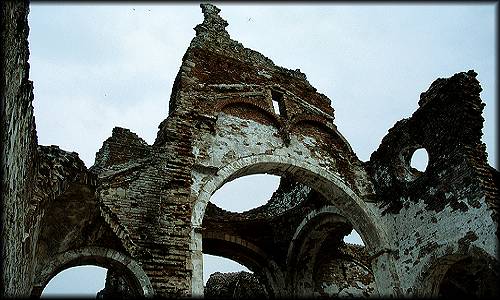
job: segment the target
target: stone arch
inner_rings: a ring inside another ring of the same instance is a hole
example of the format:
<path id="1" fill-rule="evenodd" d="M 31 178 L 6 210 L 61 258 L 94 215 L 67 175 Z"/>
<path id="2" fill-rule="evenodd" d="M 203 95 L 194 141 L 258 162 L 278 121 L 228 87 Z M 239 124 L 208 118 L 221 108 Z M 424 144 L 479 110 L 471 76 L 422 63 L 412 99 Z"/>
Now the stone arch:
<path id="1" fill-rule="evenodd" d="M 207 204 L 210 200 L 211 195 L 225 183 L 242 176 L 261 173 L 279 175 L 290 174 L 303 183 L 314 189 L 331 201 L 343 216 L 350 216 L 349 221 L 357 232 L 362 236 L 368 251 L 387 266 L 390 274 L 380 274 L 384 281 L 389 282 L 387 287 L 397 285 L 393 282 L 397 280 L 393 271 L 393 263 L 391 258 L 381 255 L 388 252 L 389 244 L 385 231 L 377 223 L 377 216 L 344 182 L 339 176 L 325 169 L 307 162 L 288 157 L 269 154 L 259 154 L 238 159 L 220 168 L 215 175 L 200 187 L 200 193 L 194 205 L 191 220 L 192 225 L 191 244 L 193 265 L 200 264 L 201 257 L 201 233 L 199 233 Z M 193 267 L 193 281 L 192 291 L 193 295 L 202 295 L 202 274 Z M 383 293 L 394 293 L 389 290 Z"/>
<path id="2" fill-rule="evenodd" d="M 335 125 L 331 125 L 330 120 L 325 117 L 318 115 L 303 114 L 299 114 L 293 118 L 290 122 L 290 132 L 304 133 L 303 126 L 311 126 L 318 129 L 321 134 L 319 136 L 325 135 L 324 136 L 325 141 L 331 142 L 336 145 L 337 148 L 347 153 L 351 153 L 353 152 L 351 147 L 345 138 L 340 133 L 335 127 Z"/>
<path id="3" fill-rule="evenodd" d="M 489 298 L 498 294 L 499 290 L 497 280 L 500 274 L 500 267 L 496 259 L 486 252 L 478 247 L 473 246 L 466 250 L 460 249 L 455 252 L 449 253 L 445 250 L 440 251 L 434 255 L 434 259 L 425 264 L 420 273 L 416 278 L 412 287 L 416 290 L 412 292 L 415 296 L 427 298 L 445 296 L 441 295 L 443 284 L 447 279 L 448 274 L 456 269 L 460 270 L 461 275 L 467 276 L 467 273 L 474 272 L 478 269 L 482 269 L 481 276 L 475 275 L 470 279 L 477 280 L 481 280 L 483 284 L 486 284 L 489 288 L 485 291 L 484 287 L 477 292 L 476 297 L 485 297 Z M 470 290 L 471 293 L 475 291 Z"/>
<path id="4" fill-rule="evenodd" d="M 138 263 L 126 255 L 115 250 L 99 247 L 86 247 L 81 249 L 70 250 L 59 254 L 51 259 L 43 265 L 41 271 L 36 277 L 32 294 L 35 296 L 40 296 L 43 290 L 50 280 L 61 271 L 72 267 L 90 264 L 107 268 L 116 268 L 125 272 L 131 280 L 130 285 L 131 283 L 140 296 L 149 297 L 154 296 L 154 291 L 148 277 Z"/>
<path id="5" fill-rule="evenodd" d="M 256 245 L 238 236 L 215 232 L 209 232 L 203 235 L 204 254 L 210 254 L 228 258 L 237 262 L 245 266 L 255 273 L 262 272 L 257 275 L 264 276 L 265 282 L 260 282 L 265 285 L 268 293 L 275 296 L 280 296 L 280 287 L 282 287 L 284 282 L 282 272 L 274 261 L 261 249 Z M 207 244 L 212 245 L 206 242 L 211 241 L 224 246 L 222 247 L 207 247 Z M 225 249 L 222 251 L 219 249 Z"/>
<path id="6" fill-rule="evenodd" d="M 245 119 L 250 119 L 260 123 L 273 126 L 277 128 L 283 127 L 283 125 L 277 117 L 262 105 L 260 105 L 254 101 L 247 99 L 234 99 L 230 100 L 227 100 L 217 104 L 216 109 L 217 111 L 233 115 Z"/>
<path id="7" fill-rule="evenodd" d="M 330 120 L 325 117 L 317 115 L 312 115 L 303 113 L 293 117 L 290 121 L 290 129 L 292 130 L 297 129 L 298 132 L 300 132 L 300 126 L 304 124 L 309 124 L 313 125 L 326 133 L 330 134 L 336 137 L 338 134 L 329 125 Z"/>
<path id="8" fill-rule="evenodd" d="M 287 279 L 286 277 L 287 290 L 291 292 L 293 297 L 307 297 L 319 293 L 325 293 L 324 288 L 319 286 L 325 284 L 333 285 L 338 289 L 336 293 L 349 290 L 358 294 L 371 295 L 375 287 L 373 281 L 373 273 L 370 267 L 361 261 L 353 257 L 347 260 L 341 256 L 336 257 L 331 255 L 329 249 L 335 249 L 341 245 L 343 237 L 351 231 L 352 227 L 347 219 L 339 214 L 339 210 L 332 206 L 326 206 L 309 213 L 298 226 L 288 250 L 287 259 Z M 325 256 L 325 252 L 327 255 L 327 261 L 329 265 L 350 264 L 346 276 L 345 267 L 343 272 L 334 272 L 333 277 L 331 271 L 325 272 L 318 268 L 318 261 L 320 255 Z M 353 279 L 356 278 L 356 285 L 352 286 L 347 278 Z M 326 282 L 319 280 L 327 274 Z M 353 266 L 357 271 L 351 272 Z M 364 287 L 357 285 L 365 283 Z M 324 249 L 328 249 L 327 254 Z"/>
<path id="9" fill-rule="evenodd" d="M 224 166 L 217 171 L 217 175 L 207 182 L 201 187 L 199 196 L 194 205 L 191 223 L 194 228 L 201 228 L 203 218 L 206 206 L 210 200 L 211 195 L 225 183 L 242 176 L 263 173 L 267 173 L 277 175 L 291 174 L 300 179 L 299 181 L 307 185 L 321 193 L 325 198 L 330 199 L 342 215 L 348 215 L 352 218 L 350 221 L 358 233 L 362 235 L 366 246 L 371 250 L 377 250 L 381 247 L 388 246 L 388 241 L 385 232 L 377 223 L 376 217 L 367 204 L 356 195 L 343 181 L 339 176 L 325 169 L 303 161 L 299 161 L 293 158 L 286 158 L 269 154 L 262 154 L 247 157 L 243 157 Z M 349 210 L 350 214 L 346 214 L 344 210 Z"/>
<path id="10" fill-rule="evenodd" d="M 294 254 L 300 246 L 300 238 L 299 238 L 311 223 L 311 220 L 316 219 L 323 216 L 329 216 L 328 220 L 329 219 L 334 222 L 339 222 L 348 223 L 347 219 L 340 215 L 338 209 L 332 206 L 327 206 L 318 210 L 314 210 L 309 213 L 302 221 L 295 232 L 289 247 L 288 250 L 286 262 L 287 262 L 287 265 L 290 265 Z"/>
<path id="11" fill-rule="evenodd" d="M 313 211 L 307 215 L 298 227 L 295 233 L 289 248 L 287 256 L 287 285 L 293 296 L 308 296 L 313 295 L 314 289 L 313 274 L 317 255 L 323 243 L 332 231 L 341 227 L 351 228 L 347 219 L 340 215 L 335 208 L 330 206 L 322 209 L 324 211 Z"/>

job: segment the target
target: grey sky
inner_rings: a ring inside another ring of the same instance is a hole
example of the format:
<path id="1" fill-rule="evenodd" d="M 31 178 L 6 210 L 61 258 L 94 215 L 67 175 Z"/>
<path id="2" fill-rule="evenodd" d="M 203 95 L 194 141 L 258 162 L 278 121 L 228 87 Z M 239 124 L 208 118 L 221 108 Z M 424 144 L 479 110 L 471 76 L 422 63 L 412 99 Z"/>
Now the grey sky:
<path id="1" fill-rule="evenodd" d="M 261 3 L 239 3 L 235 4 L 218 4 L 222 15 L 229 23 L 227 29 L 232 38 L 272 59 L 276 64 L 291 69 L 301 69 L 314 87 L 331 99 L 335 112 L 335 123 L 362 161 L 366 161 L 395 122 L 412 114 L 417 108 L 419 96 L 437 77 L 449 77 L 458 72 L 474 69 L 483 88 L 481 96 L 486 105 L 484 112 L 485 123 L 483 140 L 487 146 L 489 164 L 496 166 L 496 63 L 495 4 L 449 4 L 383 5 L 311 4 L 265 5 Z M 77 152 L 89 168 L 93 163 L 96 153 L 115 125 L 128 128 L 151 144 L 155 139 L 159 123 L 166 118 L 171 87 L 183 55 L 195 33 L 192 28 L 203 21 L 201 10 L 196 3 L 170 5 L 165 3 L 118 5 L 65 5 L 32 3 L 29 18 L 30 28 L 30 76 L 34 83 L 36 125 L 40 144 L 55 144 L 66 150 Z M 272 192 L 276 183 L 261 188 Z"/>

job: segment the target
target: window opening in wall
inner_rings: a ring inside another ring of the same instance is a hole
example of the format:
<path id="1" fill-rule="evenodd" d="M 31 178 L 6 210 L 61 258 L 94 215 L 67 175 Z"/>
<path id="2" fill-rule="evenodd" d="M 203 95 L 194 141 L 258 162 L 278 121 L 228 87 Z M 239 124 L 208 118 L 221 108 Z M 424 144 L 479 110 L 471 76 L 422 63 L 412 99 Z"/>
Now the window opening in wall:
<path id="1" fill-rule="evenodd" d="M 281 109 L 283 98 L 283 94 L 279 92 L 273 91 L 271 92 L 272 96 L 272 101 L 275 114 L 280 115 L 282 115 L 282 109 Z"/>
<path id="2" fill-rule="evenodd" d="M 104 289 L 107 270 L 108 269 L 100 267 L 87 265 L 88 266 L 81 266 L 69 268 L 62 271 L 51 279 L 44 289 L 41 295 L 42 298 L 46 297 L 49 298 L 65 296 L 76 297 L 96 298 L 98 292 Z"/>
<path id="3" fill-rule="evenodd" d="M 265 174 L 256 174 L 241 177 L 229 182 L 224 185 L 212 195 L 210 202 L 225 210 L 240 213 L 266 204 L 278 187 L 280 182 L 280 177 L 278 176 Z"/>
<path id="4" fill-rule="evenodd" d="M 414 152 L 411 159 L 410 166 L 421 172 L 425 172 L 426 169 L 428 164 L 429 159 L 427 151 L 423 148 L 419 148 Z"/>
<path id="5" fill-rule="evenodd" d="M 279 103 L 275 100 L 273 98 L 273 102 L 272 100 L 273 104 L 274 112 L 278 115 L 280 115 Z"/>
<path id="6" fill-rule="evenodd" d="M 364 244 L 360 236 L 357 232 L 357 231 L 353 229 L 349 235 L 345 236 L 343 240 L 344 240 L 345 243 L 360 245 L 363 245 L 364 247 Z"/>

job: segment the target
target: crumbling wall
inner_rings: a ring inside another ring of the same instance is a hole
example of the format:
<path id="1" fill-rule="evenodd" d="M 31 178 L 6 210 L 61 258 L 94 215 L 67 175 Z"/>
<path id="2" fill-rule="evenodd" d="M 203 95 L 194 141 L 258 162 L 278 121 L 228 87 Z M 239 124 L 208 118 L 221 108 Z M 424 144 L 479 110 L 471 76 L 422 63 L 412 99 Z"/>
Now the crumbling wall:
<path id="1" fill-rule="evenodd" d="M 315 296 L 324 297 L 349 297 L 364 298 L 377 296 L 377 290 L 375 285 L 373 273 L 370 266 L 370 263 L 365 251 L 364 246 L 341 243 L 339 246 L 337 241 L 333 239 L 329 239 L 323 243 L 317 257 L 314 278 L 315 285 L 314 290 Z"/>
<path id="2" fill-rule="evenodd" d="M 33 197 L 33 201 L 37 204 L 36 209 L 31 212 L 32 218 L 38 218 L 39 226 L 36 231 L 37 241 L 34 246 L 36 262 L 35 274 L 39 272 L 46 260 L 77 245 L 85 244 L 87 238 L 79 234 L 91 222 L 93 227 L 98 225 L 93 218 L 98 215 L 94 193 L 95 187 L 95 177 L 87 169 L 77 153 L 64 151 L 57 146 L 38 146 L 39 165 Z"/>
<path id="3" fill-rule="evenodd" d="M 129 281 L 127 278 L 126 274 L 122 274 L 119 270 L 113 269 L 108 269 L 106 276 L 105 286 L 102 290 L 97 293 L 97 299 L 116 299 L 118 298 L 123 299 L 127 299 L 134 298 L 139 296 L 136 291 L 132 289 Z"/>
<path id="4" fill-rule="evenodd" d="M 378 149 L 372 155 L 368 164 L 368 168 L 374 180 L 377 197 L 384 215 L 381 219 L 392 238 L 392 255 L 396 258 L 402 291 L 405 294 L 420 293 L 423 273 L 430 270 L 441 258 L 449 255 L 472 256 L 488 256 L 495 259 L 498 252 L 498 181 L 494 179 L 498 172 L 489 166 L 486 161 L 485 145 L 480 141 L 483 118 L 481 114 L 484 105 L 479 96 L 481 89 L 474 70 L 456 74 L 450 78 L 436 80 L 427 91 L 421 94 L 418 110 L 409 118 L 397 122 L 384 139 Z M 429 161 L 425 172 L 420 172 L 408 166 L 412 155 L 417 148 L 427 149 Z"/>
<path id="5" fill-rule="evenodd" d="M 276 66 L 271 60 L 231 39 L 225 28 L 228 23 L 219 16 L 219 9 L 209 4 L 201 4 L 205 20 L 195 28 L 196 35 L 185 54 L 172 90 L 169 115 L 161 124 L 154 144 L 150 145 L 129 130 L 116 127 L 96 155 L 95 165 L 89 171 L 75 153 L 64 151 L 55 146 L 37 146 L 32 101 L 32 84 L 28 79 L 27 2 L 2 2 L 3 63 L 5 70 L 2 92 L 2 221 L 2 296 L 38 295 L 51 277 L 66 267 L 88 263 L 110 267 L 109 289 L 126 294 L 133 285 L 134 294 L 169 296 L 198 296 L 203 294 L 202 255 L 204 249 L 247 263 L 254 270 L 255 278 L 244 275 L 229 276 L 231 284 L 206 295 L 232 294 L 243 298 L 255 289 L 264 296 L 405 296 L 435 296 L 451 290 L 456 279 L 474 277 L 469 286 L 487 280 L 473 295 L 481 295 L 498 276 L 498 173 L 486 163 L 485 145 L 480 141 L 482 125 L 480 87 L 473 71 L 436 80 L 421 97 L 418 110 L 409 118 L 396 123 L 366 164 L 360 161 L 335 126 L 331 101 L 311 86 L 302 72 Z M 267 205 L 241 214 L 229 213 L 209 204 L 210 196 L 227 181 L 257 172 L 283 176 L 286 180 Z M 429 165 L 424 173 L 409 167 L 412 153 L 421 146 L 429 152 Z M 347 247 L 339 241 L 354 228 L 363 238 L 366 248 Z M 470 274 L 462 275 L 461 262 L 471 266 Z M 64 228 L 56 239 L 57 220 Z M 234 283 L 248 282 L 252 288 L 245 288 Z M 265 293 L 254 282 L 259 277 Z M 120 271 L 129 276 L 125 285 Z M 273 110 L 273 101 L 278 102 L 279 110 Z M 481 277 L 479 273 L 494 274 Z"/>
<path id="6" fill-rule="evenodd" d="M 140 159 L 146 157 L 150 152 L 150 148 L 144 140 L 140 138 L 134 133 L 127 129 L 119 127 L 115 127 L 112 131 L 112 136 L 106 140 L 100 150 L 96 154 L 95 162 L 91 169 L 92 173 L 98 173 L 102 170 L 110 166 L 123 164 L 135 159 Z"/>
<path id="7" fill-rule="evenodd" d="M 210 276 L 205 287 L 204 297 L 210 299 L 263 299 L 270 298 L 265 288 L 252 273 L 241 271 L 242 272 L 224 273 L 216 272 Z"/>
<path id="8" fill-rule="evenodd" d="M 146 145 L 136 135 L 117 127 L 98 153 L 96 163 L 91 169 L 98 175 L 97 195 L 102 201 L 103 214 L 117 236 L 121 237 L 126 251 L 140 261 L 158 294 L 181 296 L 202 293 L 201 278 L 201 222 L 206 204 L 205 200 L 199 201 L 200 191 L 225 166 L 243 158 L 268 156 L 275 160 L 264 168 L 245 169 L 240 175 L 265 172 L 291 175 L 297 181 L 314 181 L 302 169 L 290 167 L 295 162 L 306 163 L 319 174 L 325 168 L 342 187 L 333 187 L 326 193 L 334 197 L 343 197 L 351 189 L 362 195 L 374 192 L 362 165 L 333 123 L 333 110 L 327 97 L 317 92 L 307 81 L 304 74 L 276 66 L 269 59 L 231 39 L 225 29 L 227 23 L 218 16 L 218 9 L 211 5 L 201 5 L 206 19 L 195 29 L 197 33 L 186 53 L 172 90 L 169 115 L 159 126 L 159 131 L 153 146 Z M 273 240 L 266 237 L 257 245 L 267 251 L 272 248 Z M 272 102 L 274 96 L 280 103 L 280 115 L 274 112 Z M 276 236 L 273 241 L 282 243 L 281 252 L 287 252 L 286 241 Z M 260 224 L 269 228 L 270 220 L 261 220 Z M 267 257 L 280 257 L 271 250 Z M 359 206 L 356 214 L 364 214 Z M 251 242 L 255 237 L 246 235 Z"/>
<path id="9" fill-rule="evenodd" d="M 350 188 L 362 194 L 371 192 L 371 188 L 368 180 L 362 180 L 364 171 L 359 161 L 347 142 L 333 124 L 334 115 L 330 100 L 309 84 L 305 75 L 298 70 L 289 70 L 275 65 L 271 60 L 231 39 L 225 29 L 228 23 L 218 15 L 219 9 L 212 6 L 202 5 L 205 16 L 204 22 L 196 27 L 197 34 L 183 58 L 183 62 L 178 77 L 178 85 L 171 102 L 175 113 L 179 111 L 190 112 L 195 118 L 199 129 L 194 137 L 194 154 L 198 164 L 210 168 L 243 155 L 256 155 L 282 148 L 283 152 L 292 153 L 314 160 L 327 160 L 321 165 L 336 171 L 349 184 Z M 279 102 L 280 112 L 276 113 L 273 108 L 273 100 Z"/>
<path id="10" fill-rule="evenodd" d="M 189 121 L 174 115 L 162 124 L 162 132 L 168 132 L 165 142 L 158 138 L 154 145 L 148 145 L 134 133 L 122 128 L 115 128 L 111 137 L 105 141 L 96 156 L 96 162 L 91 169 L 97 174 L 98 180 L 97 194 L 101 205 L 101 213 L 114 232 L 121 240 L 127 253 L 138 260 L 150 279 L 155 292 L 160 295 L 186 296 L 190 289 L 190 273 L 189 262 L 190 211 L 189 186 L 191 179 L 188 172 L 190 161 Z"/>
<path id="11" fill-rule="evenodd" d="M 32 295 L 39 295 L 45 286 L 40 284 L 40 275 L 52 267 L 58 272 L 61 266 L 50 266 L 50 262 L 56 257 L 76 248 L 96 244 L 105 244 L 109 247 L 119 249 L 121 244 L 100 217 L 94 193 L 95 185 L 95 176 L 89 172 L 76 153 L 64 151 L 55 146 L 38 146 L 33 111 L 33 85 L 29 79 L 28 18 L 29 5 L 27 1 L 5 1 L 1 3 L 2 58 L 3 76 L 1 93 L 1 147 L 2 209 L 1 213 L 2 259 L 1 295 L 9 297 L 26 297 Z"/>
<path id="12" fill-rule="evenodd" d="M 353 195 L 369 195 L 375 193 L 364 167 L 333 123 L 333 110 L 327 97 L 317 92 L 308 82 L 304 74 L 297 70 L 293 71 L 276 66 L 271 60 L 231 39 L 225 29 L 227 23 L 218 15 L 219 9 L 210 5 L 201 5 L 206 19 L 194 29 L 197 33 L 184 57 L 175 85 L 177 89 L 171 100 L 173 115 L 186 110 L 194 117 L 196 129 L 192 137 L 192 151 L 194 162 L 192 173 L 191 195 L 196 200 L 192 218 L 194 230 L 191 248 L 202 252 L 196 230 L 204 218 L 205 208 L 212 193 L 226 182 L 245 175 L 265 173 L 288 177 L 294 181 L 314 189 L 330 203 L 335 203 L 341 213 L 353 220 L 354 226 L 368 236 L 369 251 L 379 251 L 384 239 L 384 231 L 376 228 L 374 218 L 375 214 L 361 199 L 349 198 Z M 219 231 L 256 245 L 266 253 L 266 257 L 277 264 L 281 274 L 287 269 L 285 265 L 286 256 L 295 228 L 290 230 L 291 225 L 298 226 L 311 207 L 305 205 L 292 212 L 294 206 L 299 207 L 293 198 L 289 208 L 273 211 L 271 205 L 238 215 L 230 214 L 210 208 L 213 213 L 220 213 L 219 220 L 213 215 L 203 225 L 202 232 Z M 274 283 L 280 285 L 278 295 L 290 295 L 285 286 L 284 278 L 273 278 Z M 279 103 L 279 111 L 273 110 L 273 100 Z M 193 274 L 193 282 L 200 282 L 200 275 Z M 284 224 L 287 230 L 274 230 Z M 273 218 L 283 213 L 283 219 Z"/>
<path id="13" fill-rule="evenodd" d="M 39 274 L 45 274 L 47 270 L 52 269 L 58 272 L 69 266 L 51 266 L 52 262 L 59 256 L 73 250 L 91 246 L 101 246 L 123 252 L 123 247 L 121 242 L 112 231 L 101 215 L 95 193 L 96 176 L 87 170 L 77 153 L 65 151 L 56 146 L 38 146 L 39 154 L 39 172 L 35 189 L 34 198 L 41 208 L 36 214 L 40 221 L 39 229 L 36 233 L 38 238 L 35 249 L 35 258 L 36 266 L 34 270 L 35 276 L 34 281 L 35 285 L 31 293 L 35 296 L 39 296 L 46 284 Z M 49 274 L 50 278 L 56 274 Z"/>
<path id="14" fill-rule="evenodd" d="M 33 276 L 33 255 L 37 236 L 33 234 L 37 224 L 37 219 L 31 213 L 36 205 L 33 201 L 33 188 L 35 184 L 37 169 L 37 139 L 32 105 L 33 97 L 33 86 L 29 78 L 29 62 L 28 35 L 29 29 L 27 20 L 29 8 L 27 1 L 1 1 L 0 8 L 2 47 L 1 62 L 2 66 L 1 99 L 1 136 L 0 140 L 1 172 L 1 233 L 1 277 L 0 296 L 16 297 L 29 295 Z"/>

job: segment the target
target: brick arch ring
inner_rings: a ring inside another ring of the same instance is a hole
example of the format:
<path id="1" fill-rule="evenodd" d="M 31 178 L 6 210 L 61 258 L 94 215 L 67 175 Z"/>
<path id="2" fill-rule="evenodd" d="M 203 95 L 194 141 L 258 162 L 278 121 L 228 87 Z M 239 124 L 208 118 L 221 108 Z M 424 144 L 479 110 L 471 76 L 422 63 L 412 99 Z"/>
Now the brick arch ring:
<path id="1" fill-rule="evenodd" d="M 439 295 L 439 291 L 440 285 L 446 274 L 452 265 L 466 258 L 472 258 L 473 260 L 481 262 L 485 265 L 495 266 L 495 257 L 493 253 L 488 253 L 482 249 L 474 245 L 472 245 L 465 249 L 458 247 L 454 250 L 442 247 L 435 251 L 431 259 L 423 265 L 419 273 L 414 280 L 413 285 L 414 289 L 412 292 L 414 297 L 429 298 L 437 298 Z M 496 265 L 497 269 L 500 266 Z"/>
<path id="2" fill-rule="evenodd" d="M 54 257 L 42 267 L 41 273 L 37 275 L 32 294 L 40 294 L 51 279 L 60 272 L 68 268 L 78 266 L 90 264 L 105 267 L 117 267 L 123 270 L 135 281 L 136 289 L 144 297 L 150 297 L 154 296 L 154 290 L 148 277 L 142 268 L 138 263 L 128 256 L 115 250 L 99 247 L 86 247 L 64 252 Z"/>
<path id="3" fill-rule="evenodd" d="M 316 209 L 307 214 L 297 228 L 293 236 L 289 246 L 286 260 L 287 272 L 287 279 L 286 277 L 287 288 L 290 292 L 292 297 L 305 297 L 312 295 L 314 282 L 313 279 L 313 268 L 319 251 L 330 230 L 334 229 L 334 224 L 349 224 L 348 220 L 340 214 L 339 210 L 332 206 L 326 206 L 319 209 Z M 309 257 L 310 263 L 302 265 L 297 269 L 297 263 L 304 255 L 303 250 L 309 245 L 307 254 Z M 323 232 L 323 238 L 318 239 L 317 235 L 312 241 L 304 232 Z M 325 228 L 326 224 L 330 224 L 329 228 Z"/>
<path id="4" fill-rule="evenodd" d="M 293 236 L 287 252 L 286 264 L 290 265 L 293 258 L 292 254 L 300 246 L 299 236 L 303 233 L 312 220 L 318 218 L 325 216 L 336 222 L 347 222 L 347 219 L 340 215 L 338 209 L 332 206 L 327 206 L 312 211 L 306 215 L 297 228 Z"/>
<path id="5" fill-rule="evenodd" d="M 218 232 L 210 232 L 203 238 L 227 243 L 227 245 L 240 247 L 248 251 L 254 258 L 245 259 L 238 259 L 235 257 L 225 256 L 226 258 L 231 259 L 243 265 L 253 271 L 251 268 L 257 266 L 261 268 L 268 285 L 265 287 L 271 289 L 267 291 L 275 297 L 282 297 L 280 287 L 284 287 L 284 278 L 280 269 L 273 259 L 272 259 L 260 248 L 254 244 L 237 236 Z M 217 255 L 218 254 L 209 252 L 207 254 Z"/>
<path id="6" fill-rule="evenodd" d="M 202 265 L 202 258 L 201 235 L 200 230 L 206 207 L 213 193 L 227 182 L 240 177 L 253 174 L 265 173 L 277 175 L 291 174 L 301 182 L 309 186 L 319 192 L 335 206 L 343 216 L 349 216 L 348 220 L 362 237 L 369 252 L 379 257 L 390 248 L 386 232 L 377 222 L 377 214 L 372 211 L 365 202 L 356 195 L 343 181 L 338 175 L 323 168 L 310 163 L 292 158 L 269 154 L 259 154 L 238 159 L 220 168 L 217 173 L 201 186 L 199 195 L 194 205 L 191 218 L 192 228 L 191 240 L 192 260 L 193 265 Z M 192 295 L 202 295 L 203 291 L 202 274 L 198 274 L 202 268 L 193 268 Z M 385 265 L 389 265 L 389 269 L 393 270 L 393 260 L 385 255 Z M 383 281 L 395 281 L 394 272 L 390 272 Z M 389 288 L 387 293 L 392 294 Z"/>

